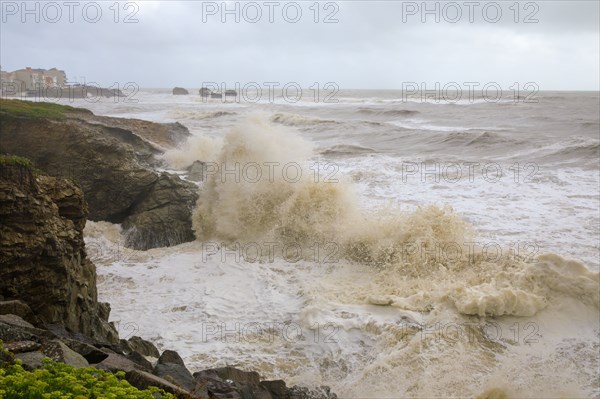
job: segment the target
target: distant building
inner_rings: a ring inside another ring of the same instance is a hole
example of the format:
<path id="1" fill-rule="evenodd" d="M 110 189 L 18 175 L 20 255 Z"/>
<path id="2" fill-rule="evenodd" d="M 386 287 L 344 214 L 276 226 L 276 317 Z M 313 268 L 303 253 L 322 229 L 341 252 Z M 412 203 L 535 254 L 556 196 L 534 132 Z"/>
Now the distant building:
<path id="1" fill-rule="evenodd" d="M 65 86 L 66 79 L 66 75 L 64 71 L 53 68 L 49 70 L 41 69 L 34 69 L 28 66 L 27 68 L 21 69 L 11 72 L 0 72 L 0 78 L 2 86 L 2 90 L 7 92 L 11 91 L 24 92 L 30 90 L 36 90 L 40 88 L 61 88 Z"/>

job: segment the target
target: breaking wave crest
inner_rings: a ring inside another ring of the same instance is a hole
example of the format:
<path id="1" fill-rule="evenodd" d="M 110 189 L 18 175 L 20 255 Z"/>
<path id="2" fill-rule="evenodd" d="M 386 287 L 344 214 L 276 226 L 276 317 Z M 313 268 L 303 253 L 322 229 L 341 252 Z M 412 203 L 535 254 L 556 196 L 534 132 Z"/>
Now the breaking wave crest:
<path id="1" fill-rule="evenodd" d="M 339 259 L 369 266 L 373 271 L 373 283 L 364 290 L 332 291 L 341 298 L 414 311 L 426 312 L 439 306 L 451 305 L 459 314 L 485 316 L 533 316 L 557 298 L 570 297 L 594 307 L 599 308 L 598 273 L 591 272 L 580 262 L 567 260 L 556 255 L 526 256 L 508 251 L 493 256 L 472 244 L 477 238 L 473 227 L 448 207 L 427 206 L 410 213 L 391 208 L 374 211 L 362 209 L 352 184 L 341 175 L 334 182 L 316 178 L 310 161 L 313 154 L 312 145 L 284 127 L 272 125 L 264 116 L 252 115 L 247 122 L 229 131 L 215 160 L 218 164 L 229 169 L 235 164 L 278 165 L 271 175 L 263 173 L 261 178 L 248 181 L 217 174 L 211 175 L 202 189 L 201 198 L 194 215 L 193 225 L 199 240 L 217 239 L 226 242 L 275 242 L 282 248 L 293 246 L 304 249 L 327 243 L 332 244 Z M 285 165 L 302 165 L 300 174 L 295 166 L 292 178 L 284 173 Z"/>
<path id="2" fill-rule="evenodd" d="M 340 144 L 336 145 L 320 150 L 320 154 L 333 156 L 340 155 L 354 155 L 361 154 L 374 153 L 377 151 L 372 148 L 359 145 Z"/>
<path id="3" fill-rule="evenodd" d="M 274 122 L 289 126 L 307 126 L 327 124 L 338 124 L 339 122 L 333 120 L 329 120 L 312 117 L 308 117 L 301 115 L 297 114 L 285 113 L 276 113 L 271 117 L 271 121 Z"/>
<path id="4" fill-rule="evenodd" d="M 218 118 L 228 116 L 233 116 L 238 114 L 236 112 L 228 111 L 208 111 L 186 110 L 175 110 L 170 113 L 171 117 L 175 119 L 201 119 L 199 120 Z"/>
<path id="5" fill-rule="evenodd" d="M 390 116 L 390 117 L 397 116 L 413 116 L 420 113 L 415 110 L 397 109 L 385 110 L 370 108 L 359 108 L 357 112 L 361 114 L 367 115 L 371 115 Z"/>

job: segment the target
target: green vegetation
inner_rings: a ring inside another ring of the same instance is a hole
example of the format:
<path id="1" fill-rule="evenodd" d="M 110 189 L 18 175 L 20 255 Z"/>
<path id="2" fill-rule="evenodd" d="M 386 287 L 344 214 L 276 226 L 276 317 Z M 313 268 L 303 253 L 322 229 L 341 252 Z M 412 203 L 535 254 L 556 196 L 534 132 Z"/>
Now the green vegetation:
<path id="1" fill-rule="evenodd" d="M 0 154 L 0 165 L 3 166 L 20 165 L 26 167 L 31 168 L 34 166 L 33 165 L 32 161 L 26 158 L 14 155 L 6 155 Z"/>
<path id="2" fill-rule="evenodd" d="M 32 173 L 34 177 L 38 177 L 45 174 L 41 170 L 36 167 L 32 161 L 26 158 L 14 155 L 6 154 L 0 154 L 0 166 L 8 166 L 19 165 L 29 169 Z"/>
<path id="3" fill-rule="evenodd" d="M 17 116 L 35 118 L 45 118 L 62 120 L 66 118 L 65 112 L 89 112 L 89 111 L 81 108 L 77 108 L 69 106 L 45 102 L 38 102 L 8 99 L 0 99 L 0 115 L 7 114 Z"/>
<path id="4" fill-rule="evenodd" d="M 159 398 L 172 399 L 176 397 L 155 387 L 144 390 L 139 390 L 128 383 L 124 378 L 125 373 L 121 372 L 114 374 L 91 367 L 77 369 L 71 366 L 45 358 L 43 368 L 32 371 L 25 371 L 17 359 L 13 364 L 0 363 L 0 398 L 7 399 L 19 399 L 23 398 L 36 399 L 116 399 L 124 398 L 143 399 L 155 399 Z M 0 339 L 0 351 L 4 351 L 2 347 L 2 342 Z"/>

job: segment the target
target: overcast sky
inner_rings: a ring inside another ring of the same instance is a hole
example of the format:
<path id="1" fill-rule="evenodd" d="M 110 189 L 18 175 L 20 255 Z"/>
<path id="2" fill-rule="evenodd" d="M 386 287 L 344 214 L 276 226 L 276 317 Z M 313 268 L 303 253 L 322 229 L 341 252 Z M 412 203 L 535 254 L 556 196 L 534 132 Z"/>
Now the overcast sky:
<path id="1" fill-rule="evenodd" d="M 25 11 L 21 1 L 1 1 L 0 64 L 3 70 L 12 71 L 26 66 L 65 69 L 69 80 L 105 84 L 134 82 L 141 87 L 200 87 L 203 82 L 226 82 L 229 87 L 250 82 L 297 82 L 305 87 L 334 81 L 342 88 L 400 89 L 405 82 L 428 83 L 498 82 L 504 87 L 517 83 L 535 82 L 542 90 L 599 90 L 600 60 L 599 1 L 548 1 L 520 2 L 515 6 L 514 1 L 482 2 L 428 2 L 426 7 L 434 12 L 426 15 L 421 2 L 380 1 L 294 2 L 226 2 L 231 13 L 224 14 L 223 2 L 163 1 L 113 2 L 29 2 Z"/>

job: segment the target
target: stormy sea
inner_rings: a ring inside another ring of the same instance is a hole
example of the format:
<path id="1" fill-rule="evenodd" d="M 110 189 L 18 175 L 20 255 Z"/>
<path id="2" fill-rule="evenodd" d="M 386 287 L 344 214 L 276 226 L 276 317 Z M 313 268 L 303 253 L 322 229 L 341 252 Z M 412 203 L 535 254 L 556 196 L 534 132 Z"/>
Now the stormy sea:
<path id="1" fill-rule="evenodd" d="M 199 198 L 193 220 L 196 242 L 138 252 L 123 246 L 120 224 L 89 221 L 84 232 L 88 254 L 97 266 L 99 297 L 112 305 L 111 317 L 123 338 L 134 334 L 180 353 L 192 371 L 208 366 L 240 365 L 269 378 L 314 385 L 326 385 L 343 398 L 440 397 L 594 397 L 600 396 L 599 243 L 600 236 L 599 101 L 598 92 L 539 92 L 534 95 L 442 99 L 390 90 L 342 90 L 335 93 L 303 92 L 301 98 L 265 97 L 248 102 L 236 97 L 202 98 L 196 89 L 188 96 L 174 96 L 170 90 L 142 89 L 132 101 L 69 101 L 69 105 L 90 108 L 95 114 L 184 124 L 194 136 L 163 155 L 163 168 L 198 183 Z"/>

